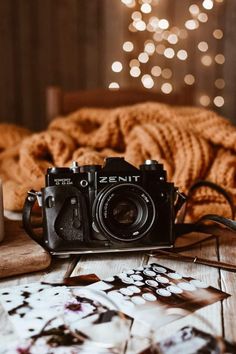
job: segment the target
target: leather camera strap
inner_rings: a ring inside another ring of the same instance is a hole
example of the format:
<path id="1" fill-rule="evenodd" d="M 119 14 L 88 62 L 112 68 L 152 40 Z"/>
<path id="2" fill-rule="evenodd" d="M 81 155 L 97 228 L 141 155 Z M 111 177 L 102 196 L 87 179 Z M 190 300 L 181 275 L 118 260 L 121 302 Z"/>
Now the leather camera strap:
<path id="1" fill-rule="evenodd" d="M 161 255 L 165 256 L 165 258 L 175 259 L 180 261 L 193 263 L 200 264 L 229 271 L 236 272 L 236 265 L 234 264 L 218 261 L 203 258 L 195 256 L 188 256 L 175 252 L 171 251 L 159 250 L 154 253 L 148 253 L 148 256 L 161 256 Z"/>
<path id="2" fill-rule="evenodd" d="M 222 236 L 236 236 L 236 221 L 233 220 L 235 217 L 235 208 L 233 200 L 229 193 L 223 188 L 218 185 L 208 181 L 197 181 L 190 189 L 186 199 L 186 202 L 183 208 L 180 212 L 181 218 L 176 219 L 183 222 L 175 224 L 175 232 L 176 238 L 180 237 L 185 234 L 192 232 L 197 232 L 212 235 L 181 247 L 174 247 L 171 251 L 161 250 L 155 251 L 155 254 L 164 255 L 170 258 L 177 259 L 188 262 L 196 263 L 223 269 L 226 270 L 236 272 L 236 264 L 227 263 L 215 260 L 205 259 L 195 256 L 189 256 L 178 253 L 190 250 L 195 247 L 205 242 L 207 242 Z M 225 197 L 230 207 L 232 220 L 230 219 L 214 214 L 208 214 L 203 216 L 194 223 L 184 223 L 184 219 L 186 214 L 188 204 L 193 198 L 194 193 L 201 187 L 209 187 Z M 205 224 L 206 221 L 212 224 Z M 149 253 L 150 257 L 154 253 Z"/>

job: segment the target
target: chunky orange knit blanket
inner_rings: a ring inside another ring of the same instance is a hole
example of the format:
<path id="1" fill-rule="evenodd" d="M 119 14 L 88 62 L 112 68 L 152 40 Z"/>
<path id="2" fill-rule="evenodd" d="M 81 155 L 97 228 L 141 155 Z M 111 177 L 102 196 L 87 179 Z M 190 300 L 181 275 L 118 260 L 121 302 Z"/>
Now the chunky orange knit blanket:
<path id="1" fill-rule="evenodd" d="M 69 166 L 72 160 L 77 160 L 79 164 L 102 164 L 105 156 L 124 156 L 126 160 L 137 166 L 147 159 L 155 159 L 164 164 L 169 180 L 174 182 L 185 193 L 194 181 L 201 179 L 206 179 L 217 183 L 226 188 L 232 195 L 236 203 L 236 128 L 228 121 L 211 111 L 199 108 L 179 107 L 171 107 L 167 105 L 151 102 L 113 109 L 84 108 L 66 117 L 60 117 L 54 120 L 44 132 L 33 134 L 21 128 L 4 124 L 0 125 L 0 176 L 4 182 L 4 200 L 5 208 L 9 210 L 21 210 L 27 191 L 32 188 L 38 189 L 44 185 L 44 175 L 47 167 L 54 165 L 59 166 Z M 213 191 L 203 188 L 196 194 L 194 206 L 190 212 L 191 219 L 197 217 L 202 213 L 218 213 L 222 215 L 229 215 L 229 210 L 223 198 Z"/>

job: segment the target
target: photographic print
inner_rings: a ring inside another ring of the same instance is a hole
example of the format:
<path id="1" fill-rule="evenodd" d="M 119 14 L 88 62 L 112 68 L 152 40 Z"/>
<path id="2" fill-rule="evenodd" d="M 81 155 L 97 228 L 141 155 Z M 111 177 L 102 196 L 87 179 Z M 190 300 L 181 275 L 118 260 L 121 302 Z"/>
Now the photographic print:
<path id="1" fill-rule="evenodd" d="M 182 275 L 171 269 L 155 263 L 133 269 L 129 269 L 121 273 L 89 286 L 104 292 L 117 303 L 121 311 L 133 318 L 151 324 L 154 328 L 158 328 L 166 324 L 185 316 L 194 311 L 220 300 L 226 299 L 229 295 L 199 280 L 186 275 Z"/>
<path id="2" fill-rule="evenodd" d="M 43 354 L 54 353 L 70 354 L 79 352 L 82 353 L 100 353 L 99 348 L 101 349 L 101 354 L 107 348 L 120 350 L 125 344 L 125 338 L 128 338 L 129 333 L 132 322 L 130 318 L 118 311 L 115 303 L 101 292 L 87 288 L 60 286 L 53 286 L 40 283 L 35 283 L 26 285 L 3 289 L 0 292 L 1 303 L 7 312 L 11 320 L 20 339 L 18 343 L 15 343 L 3 353 L 11 354 L 16 353 L 32 354 L 37 353 Z"/>

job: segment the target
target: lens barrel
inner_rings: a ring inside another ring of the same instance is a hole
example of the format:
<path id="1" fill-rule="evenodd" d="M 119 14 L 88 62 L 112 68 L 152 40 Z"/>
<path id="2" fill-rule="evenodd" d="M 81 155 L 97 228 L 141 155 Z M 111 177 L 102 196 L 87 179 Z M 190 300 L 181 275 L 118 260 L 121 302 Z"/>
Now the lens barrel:
<path id="1" fill-rule="evenodd" d="M 141 186 L 129 183 L 124 183 L 120 184 L 116 184 L 110 185 L 99 192 L 94 202 L 92 212 L 94 221 L 98 229 L 103 235 L 116 241 L 127 242 L 137 241 L 146 236 L 153 226 L 154 222 L 157 218 L 155 205 L 151 197 Z"/>

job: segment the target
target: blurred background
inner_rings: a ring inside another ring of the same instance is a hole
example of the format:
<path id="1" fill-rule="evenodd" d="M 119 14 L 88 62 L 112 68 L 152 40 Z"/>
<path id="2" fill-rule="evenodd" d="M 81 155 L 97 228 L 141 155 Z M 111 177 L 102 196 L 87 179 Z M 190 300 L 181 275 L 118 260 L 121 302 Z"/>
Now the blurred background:
<path id="1" fill-rule="evenodd" d="M 235 102 L 236 82 L 236 1 L 232 0 L 52 0 L 0 0 L 0 121 L 19 124 L 34 130 L 45 129 L 47 122 L 45 97 L 47 86 L 59 86 L 66 90 L 84 90 L 96 88 L 109 88 L 114 91 L 123 88 L 141 89 L 159 93 L 164 102 L 193 105 L 210 108 L 225 116 L 236 124 L 236 106 Z"/>

